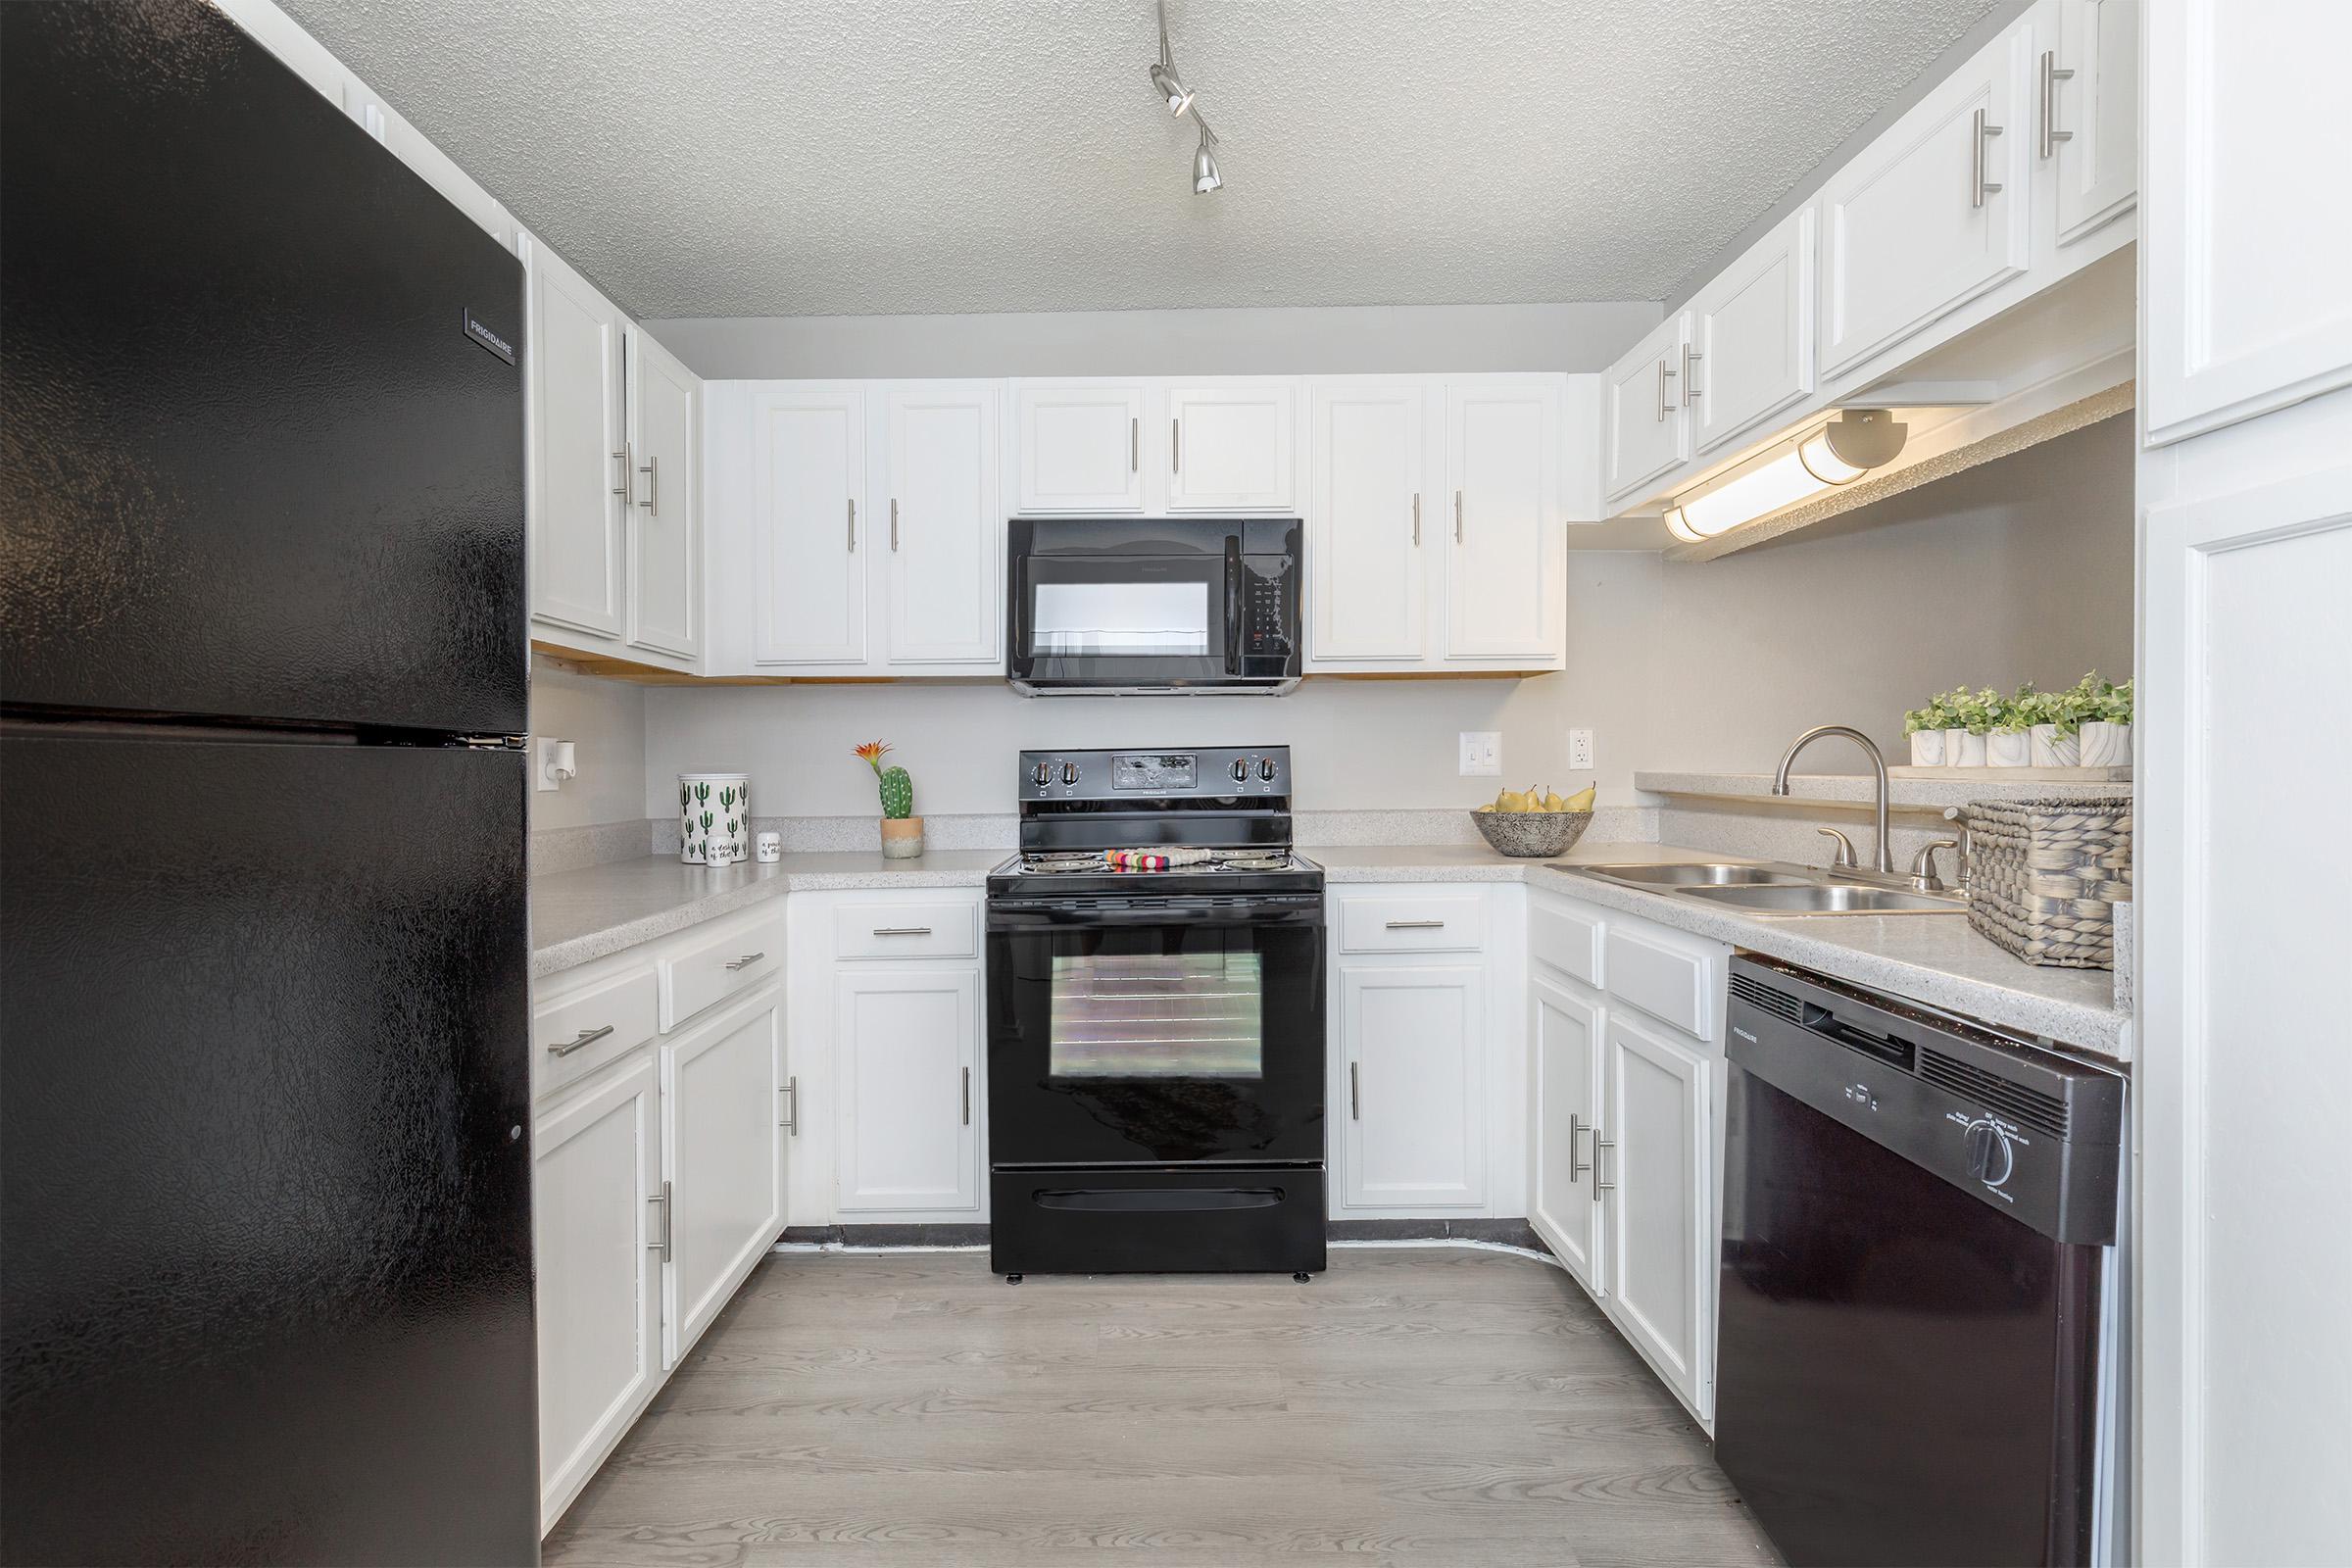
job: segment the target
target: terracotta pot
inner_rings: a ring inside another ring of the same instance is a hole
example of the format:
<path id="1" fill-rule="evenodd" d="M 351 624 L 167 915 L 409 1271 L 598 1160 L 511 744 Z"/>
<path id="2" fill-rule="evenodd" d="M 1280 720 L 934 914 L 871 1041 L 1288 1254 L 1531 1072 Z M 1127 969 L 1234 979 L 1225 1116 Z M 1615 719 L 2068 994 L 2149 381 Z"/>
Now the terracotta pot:
<path id="1" fill-rule="evenodd" d="M 920 857 L 924 852 L 923 818 L 919 815 L 903 818 L 880 818 L 881 852 L 886 858 L 908 858 Z"/>

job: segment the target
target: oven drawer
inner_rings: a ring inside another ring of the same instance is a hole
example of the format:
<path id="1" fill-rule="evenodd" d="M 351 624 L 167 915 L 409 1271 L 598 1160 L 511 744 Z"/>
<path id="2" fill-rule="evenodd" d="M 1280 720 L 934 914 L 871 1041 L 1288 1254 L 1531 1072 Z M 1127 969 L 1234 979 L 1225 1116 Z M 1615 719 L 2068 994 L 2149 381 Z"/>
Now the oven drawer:
<path id="1" fill-rule="evenodd" d="M 762 983 L 782 971 L 784 951 L 782 923 L 771 919 L 711 937 L 662 959 L 662 1030 L 670 1031 L 712 1004 Z"/>
<path id="2" fill-rule="evenodd" d="M 1341 951 L 1349 953 L 1479 951 L 1485 947 L 1487 900 L 1480 894 L 1434 894 L 1429 895 L 1344 897 L 1339 902 Z"/>
<path id="3" fill-rule="evenodd" d="M 1325 1268 L 1325 1174 L 1320 1167 L 1261 1167 L 1205 1163 L 1182 1168 L 1152 1170 L 1121 1169 L 998 1170 L 992 1174 L 991 1212 L 992 1269 L 996 1272 L 1313 1272 Z"/>
<path id="4" fill-rule="evenodd" d="M 974 901 L 931 903 L 851 904 L 836 907 L 833 917 L 834 951 L 839 958 L 974 957 L 979 952 L 981 905 Z"/>
<path id="5" fill-rule="evenodd" d="M 657 976 L 650 966 L 547 1002 L 535 1007 L 533 1026 L 533 1090 L 538 1098 L 582 1078 L 654 1037 L 661 1029 Z"/>

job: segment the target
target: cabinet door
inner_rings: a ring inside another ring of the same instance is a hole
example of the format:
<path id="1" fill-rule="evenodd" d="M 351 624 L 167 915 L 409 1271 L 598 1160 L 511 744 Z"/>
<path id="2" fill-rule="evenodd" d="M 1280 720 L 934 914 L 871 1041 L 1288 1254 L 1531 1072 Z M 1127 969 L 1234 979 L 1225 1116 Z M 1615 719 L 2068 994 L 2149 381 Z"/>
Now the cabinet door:
<path id="1" fill-rule="evenodd" d="M 2180 329 L 2143 333 L 2139 387 L 2147 442 L 2161 445 L 2352 385 L 2352 289 L 2346 286 L 2346 257 L 2352 254 L 2352 204 L 2340 199 L 2348 122 L 2341 111 L 2343 62 L 2352 58 L 2352 6 L 2301 0 L 2175 0 L 2147 8 L 2146 169 L 2151 200 L 2142 208 L 2143 320 L 2180 323 Z"/>
<path id="2" fill-rule="evenodd" d="M 1709 1169 L 1710 1061 L 1697 1050 L 1623 1010 L 1611 1010 L 1604 1019 L 1606 1106 L 1595 1153 L 1596 1178 L 1606 1184 L 1611 1316 L 1670 1387 L 1703 1419 L 1715 1290 Z"/>
<path id="3" fill-rule="evenodd" d="M 1146 397 L 1143 385 L 1018 384 L 1014 392 L 1019 453 L 1018 501 L 1022 512 L 1139 512 L 1143 511 L 1142 433 Z"/>
<path id="4" fill-rule="evenodd" d="M 624 494 L 629 478 L 622 423 L 622 318 L 611 303 L 536 240 L 530 247 L 531 332 L 525 351 L 530 361 L 532 462 L 530 471 L 531 588 L 534 618 L 608 638 L 619 638 L 623 630 Z"/>
<path id="5" fill-rule="evenodd" d="M 758 637 L 755 657 L 758 663 L 858 663 L 865 658 L 865 590 L 870 519 L 861 514 L 865 473 L 865 405 L 861 391 L 763 391 L 753 398 L 754 527 L 758 543 Z"/>
<path id="6" fill-rule="evenodd" d="M 1294 429 L 1298 383 L 1286 378 L 1269 378 L 1221 387 L 1179 386 L 1168 391 L 1169 511 L 1291 511 L 1294 504 Z"/>
<path id="7" fill-rule="evenodd" d="M 781 1002 L 770 1002 L 744 1017 L 719 1020 L 662 1046 L 663 1148 L 670 1186 L 668 1261 L 665 1270 L 666 1365 L 675 1365 L 781 1234 L 780 1174 L 783 1147 L 780 1109 Z"/>
<path id="8" fill-rule="evenodd" d="M 845 1214 L 899 1211 L 974 1210 L 979 1206 L 978 1142 L 973 1122 L 979 1107 L 978 979 L 975 969 L 939 969 L 841 973 L 836 980 L 835 1074 L 839 1108 L 837 1207 Z"/>
<path id="9" fill-rule="evenodd" d="M 957 381 L 907 385 L 892 389 L 887 401 L 888 500 L 885 521 L 889 559 L 888 663 L 993 663 L 1001 661 L 1003 516 L 999 486 L 1001 448 L 998 383 Z"/>
<path id="10" fill-rule="evenodd" d="M 534 1124 L 534 1221 L 543 1529 L 552 1526 L 653 1394 L 662 1374 L 659 1266 L 661 1154 L 656 1066 L 650 1050 L 615 1067 L 611 1075 L 539 1115 Z"/>
<path id="11" fill-rule="evenodd" d="M 2037 60 L 2041 113 L 2048 119 L 2038 147 L 2055 163 L 2058 238 L 2063 245 L 2091 233 L 2132 206 L 2137 193 L 2138 135 L 2139 0 L 2063 0 L 2061 32 L 2057 48 Z M 2071 71 L 2071 77 L 2057 78 L 2058 71 Z"/>
<path id="12" fill-rule="evenodd" d="M 2029 20 L 1971 59 L 1829 180 L 1819 197 L 1822 276 L 1821 373 L 1833 377 L 2022 271 L 2028 264 L 2031 227 L 2027 198 L 2034 131 L 2028 89 L 2034 32 Z"/>
<path id="13" fill-rule="evenodd" d="M 630 512 L 627 588 L 630 644 L 640 649 L 690 661 L 700 653 L 702 542 L 699 501 L 699 378 L 640 330 L 627 334 L 635 467 Z"/>
<path id="14" fill-rule="evenodd" d="M 1681 389 L 1688 316 L 1681 312 L 1664 321 L 1606 372 L 1603 387 L 1603 482 L 1610 501 L 1636 499 L 1642 490 L 1679 466 L 1690 456 L 1689 427 Z"/>
<path id="15" fill-rule="evenodd" d="M 1339 1100 L 1345 1107 L 1342 1199 L 1348 1208 L 1387 1211 L 1481 1207 L 1485 1199 L 1486 972 L 1483 966 L 1364 966 L 1341 969 L 1344 1075 Z"/>
<path id="16" fill-rule="evenodd" d="M 1569 1271 L 1596 1298 L 1604 1294 L 1606 1275 L 1601 1243 L 1603 1207 L 1592 1165 L 1592 1145 L 1600 1136 L 1604 1007 L 1565 985 L 1538 973 L 1531 978 L 1531 1039 L 1536 1082 L 1531 1218 Z"/>
<path id="17" fill-rule="evenodd" d="M 1440 523 L 1425 482 L 1424 416 L 1429 390 L 1420 383 L 1315 385 L 1310 396 L 1310 493 L 1306 518 L 1310 619 L 1306 659 L 1418 662 L 1428 655 L 1427 604 L 1430 555 Z"/>
<path id="18" fill-rule="evenodd" d="M 1447 659 L 1516 660 L 1531 665 L 1560 662 L 1565 653 L 1565 526 L 1558 504 L 1558 456 L 1562 430 L 1557 384 L 1543 381 L 1448 385 L 1446 459 L 1451 511 L 1447 523 Z"/>
<path id="19" fill-rule="evenodd" d="M 1814 387 L 1814 295 L 1815 211 L 1808 207 L 1793 214 L 1715 278 L 1691 301 L 1689 312 L 1691 345 L 1688 384 L 1682 388 L 1697 454 L 1708 454 L 1760 427 L 1772 416 L 1803 400 Z"/>

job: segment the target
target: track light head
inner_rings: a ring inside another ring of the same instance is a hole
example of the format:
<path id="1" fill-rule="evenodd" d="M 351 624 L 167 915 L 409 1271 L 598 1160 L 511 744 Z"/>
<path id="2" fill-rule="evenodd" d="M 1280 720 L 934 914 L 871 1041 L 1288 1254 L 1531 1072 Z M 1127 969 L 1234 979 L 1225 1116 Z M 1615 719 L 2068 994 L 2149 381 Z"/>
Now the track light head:
<path id="1" fill-rule="evenodd" d="M 1150 69 L 1150 75 L 1154 88 L 1164 100 L 1172 116 L 1182 117 L 1190 108 L 1195 95 L 1167 63 L 1155 63 Z"/>
<path id="2" fill-rule="evenodd" d="M 1196 154 L 1193 167 L 1194 191 L 1197 195 L 1208 193 L 1222 186 L 1222 177 L 1212 151 L 1218 140 L 1204 121 L 1200 121 L 1201 139 Z"/>

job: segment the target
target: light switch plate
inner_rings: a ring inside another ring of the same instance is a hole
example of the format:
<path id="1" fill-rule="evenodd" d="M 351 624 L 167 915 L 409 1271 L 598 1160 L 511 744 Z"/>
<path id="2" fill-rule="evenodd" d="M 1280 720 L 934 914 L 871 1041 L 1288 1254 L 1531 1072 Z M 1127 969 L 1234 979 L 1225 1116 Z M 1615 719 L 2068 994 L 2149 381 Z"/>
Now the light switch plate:
<path id="1" fill-rule="evenodd" d="M 1460 732 L 1459 772 L 1461 776 L 1498 776 L 1501 772 L 1501 738 L 1499 732 Z"/>
<path id="2" fill-rule="evenodd" d="M 1579 728 L 1568 731 L 1568 765 L 1570 769 L 1579 771 L 1590 770 L 1593 767 L 1593 732 L 1590 729 Z"/>

